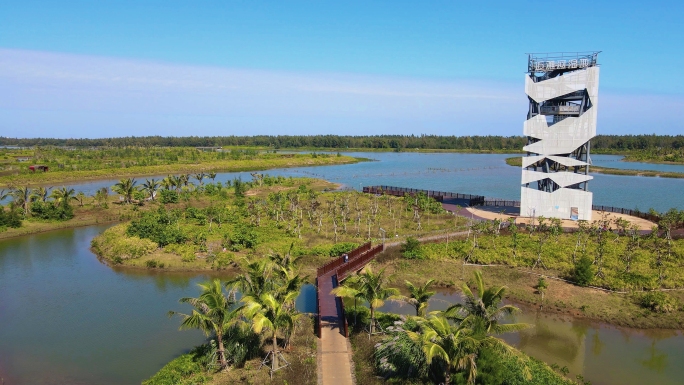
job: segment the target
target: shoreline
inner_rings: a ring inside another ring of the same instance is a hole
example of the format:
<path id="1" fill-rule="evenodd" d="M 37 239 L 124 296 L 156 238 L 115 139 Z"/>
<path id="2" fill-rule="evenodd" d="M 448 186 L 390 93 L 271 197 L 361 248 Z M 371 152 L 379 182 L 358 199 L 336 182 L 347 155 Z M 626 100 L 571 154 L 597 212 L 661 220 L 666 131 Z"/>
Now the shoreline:
<path id="1" fill-rule="evenodd" d="M 594 166 L 589 167 L 590 172 L 599 173 L 607 175 L 630 176 L 652 177 L 671 178 L 675 179 L 684 178 L 684 173 L 672 172 L 666 172 L 646 170 L 639 170 L 623 169 Z M 505 160 L 507 165 L 514 167 L 522 167 L 522 157 L 510 157 Z"/>
<path id="2" fill-rule="evenodd" d="M 199 164 L 181 168 L 181 170 L 175 170 L 171 172 L 165 172 L 162 170 L 158 170 L 146 172 L 113 172 L 108 175 L 82 176 L 72 179 L 58 179 L 55 181 L 44 181 L 16 182 L 4 180 L 11 178 L 4 177 L 0 177 L 0 188 L 6 188 L 11 185 L 18 185 L 30 187 L 43 187 L 51 185 L 65 185 L 114 179 L 128 177 L 135 178 L 157 176 L 165 174 L 192 173 L 199 170 L 206 172 L 210 171 L 219 173 L 236 172 L 262 171 L 285 168 L 310 167 L 352 164 L 368 161 L 372 161 L 364 158 L 343 156 L 341 161 L 324 163 L 312 162 L 315 164 L 308 164 L 303 162 L 300 164 L 288 164 L 269 166 L 260 166 L 252 167 L 244 166 L 232 167 L 228 166 L 222 167 L 213 167 L 209 164 Z M 100 173 L 108 170 L 93 170 L 92 172 Z M 75 171 L 75 172 L 86 173 L 89 171 Z M 293 158 L 283 158 L 291 161 Z M 165 166 L 150 166 L 161 168 Z M 338 158 L 327 158 L 336 160 Z M 36 175 L 34 174 L 24 174 L 27 175 Z"/>

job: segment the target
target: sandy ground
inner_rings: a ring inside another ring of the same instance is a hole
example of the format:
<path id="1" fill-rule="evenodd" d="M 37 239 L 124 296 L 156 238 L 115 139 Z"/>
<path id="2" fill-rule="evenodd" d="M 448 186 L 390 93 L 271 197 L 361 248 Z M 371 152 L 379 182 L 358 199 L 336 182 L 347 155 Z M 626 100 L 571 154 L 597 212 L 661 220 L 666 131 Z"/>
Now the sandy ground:
<path id="1" fill-rule="evenodd" d="M 604 214 L 607 214 L 609 220 L 614 221 L 618 218 L 622 218 L 638 226 L 640 230 L 644 231 L 648 230 L 657 225 L 650 221 L 640 218 L 623 214 L 615 213 L 608 213 L 601 211 L 594 210 L 592 213 L 593 220 L 601 219 Z M 492 220 L 495 219 L 506 220 L 511 217 L 516 217 L 516 224 L 531 224 L 532 218 L 509 214 L 502 214 L 470 207 L 470 208 L 465 209 L 474 215 L 483 218 Z M 578 228 L 578 222 L 571 220 L 562 220 L 562 226 L 565 228 Z"/>

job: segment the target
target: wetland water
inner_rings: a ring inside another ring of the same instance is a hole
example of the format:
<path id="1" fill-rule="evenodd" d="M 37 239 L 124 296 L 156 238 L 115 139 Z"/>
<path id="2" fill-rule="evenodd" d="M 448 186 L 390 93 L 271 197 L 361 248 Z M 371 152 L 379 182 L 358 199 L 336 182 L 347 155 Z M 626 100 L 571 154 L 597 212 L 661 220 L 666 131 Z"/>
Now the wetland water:
<path id="1" fill-rule="evenodd" d="M 684 377 L 684 368 L 681 364 L 684 353 L 684 337 L 681 332 L 666 330 L 639 330 L 613 327 L 608 325 L 556 314 L 541 313 L 528 306 L 519 306 L 522 311 L 513 321 L 534 325 L 530 329 L 517 333 L 502 335 L 503 339 L 531 356 L 548 363 L 567 367 L 573 380 L 578 373 L 595 385 L 636 385 L 647 384 L 670 385 L 681 384 Z M 459 292 L 440 290 L 430 301 L 429 311 L 445 309 L 451 304 L 463 301 Z M 388 303 L 379 310 L 402 314 L 416 314 L 412 306 Z"/>
<path id="2" fill-rule="evenodd" d="M 176 301 L 182 296 L 195 296 L 198 292 L 194 284 L 208 277 L 202 274 L 113 269 L 100 263 L 89 250 L 90 240 L 107 226 L 91 226 L 0 241 L 0 376 L 8 384 L 135 384 L 148 377 L 177 355 L 202 342 L 204 338 L 199 331 L 177 331 L 180 320 L 165 317 L 168 310 L 188 310 Z M 521 316 L 523 321 L 536 324 L 537 328 L 507 338 L 532 356 L 569 368 L 574 374 L 582 374 L 594 384 L 680 384 L 684 369 L 679 364 L 684 354 L 684 337 L 671 332 L 625 330 L 551 315 L 537 315 L 531 310 Z M 519 199 L 520 169 L 505 165 L 504 160 L 508 155 L 393 153 L 352 153 L 380 161 L 350 165 L 269 170 L 268 174 L 290 176 L 314 176 L 356 188 L 362 185 L 380 184 L 480 194 L 507 199 Z M 595 179 L 589 185 L 597 204 L 665 210 L 671 207 L 684 208 L 684 180 L 595 174 Z M 298 307 L 305 311 L 315 311 L 315 291 L 309 285 L 298 300 Z M 99 187 L 112 185 L 116 181 L 100 181 L 70 186 L 77 190 L 92 193 Z M 224 182 L 240 176 L 244 180 L 251 179 L 250 173 L 222 173 L 216 179 Z M 441 293 L 435 298 L 455 302 L 453 294 Z M 599 165 L 600 156 L 594 156 L 594 163 Z"/>
<path id="3" fill-rule="evenodd" d="M 107 226 L 92 226 L 83 228 L 64 230 L 0 241 L 0 377 L 8 384 L 135 384 L 152 375 L 170 360 L 202 342 L 205 338 L 198 330 L 178 331 L 180 319 L 166 317 L 168 310 L 189 311 L 189 306 L 177 303 L 179 298 L 199 294 L 195 283 L 208 279 L 205 274 L 113 269 L 99 262 L 89 249 L 91 239 Z M 308 285 L 296 303 L 301 311 L 315 312 L 315 287 Z"/>
<path id="4" fill-rule="evenodd" d="M 506 165 L 505 158 L 521 154 L 411 153 L 371 152 L 367 153 L 345 153 L 345 155 L 369 158 L 378 161 L 336 166 L 286 168 L 262 171 L 271 175 L 315 177 L 343 184 L 350 188 L 358 189 L 362 186 L 375 185 L 386 185 L 475 194 L 510 200 L 520 200 L 520 168 Z M 684 209 L 684 179 L 610 175 L 594 173 L 594 178 L 589 184 L 589 190 L 593 192 L 594 204 L 627 208 L 631 209 L 638 208 L 643 211 L 653 208 L 663 212 L 673 207 Z M 662 171 L 663 166 L 669 171 L 684 172 L 684 165 L 665 165 L 631 162 L 619 162 L 620 156 L 610 155 L 592 155 L 592 161 L 598 166 Z M 102 180 L 70 185 L 76 190 L 91 195 L 100 187 L 112 187 L 118 180 Z M 252 180 L 249 172 L 219 173 L 216 180 L 223 182 L 237 178 Z M 140 185 L 146 178 L 137 178 Z M 155 177 L 161 179 L 166 175 Z"/>

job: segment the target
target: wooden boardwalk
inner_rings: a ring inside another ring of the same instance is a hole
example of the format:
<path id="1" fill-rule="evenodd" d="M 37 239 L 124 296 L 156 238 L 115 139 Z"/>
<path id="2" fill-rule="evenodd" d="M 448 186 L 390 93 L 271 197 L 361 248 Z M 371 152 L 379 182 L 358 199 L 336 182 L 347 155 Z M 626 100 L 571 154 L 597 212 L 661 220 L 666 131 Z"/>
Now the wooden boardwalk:
<path id="1" fill-rule="evenodd" d="M 345 324 L 341 300 L 330 293 L 337 283 L 336 271 L 334 270 L 318 277 L 319 308 L 320 316 L 320 338 L 318 342 L 318 383 L 324 385 L 351 385 L 355 383 L 352 371 L 352 353 L 350 344 L 345 335 Z"/>

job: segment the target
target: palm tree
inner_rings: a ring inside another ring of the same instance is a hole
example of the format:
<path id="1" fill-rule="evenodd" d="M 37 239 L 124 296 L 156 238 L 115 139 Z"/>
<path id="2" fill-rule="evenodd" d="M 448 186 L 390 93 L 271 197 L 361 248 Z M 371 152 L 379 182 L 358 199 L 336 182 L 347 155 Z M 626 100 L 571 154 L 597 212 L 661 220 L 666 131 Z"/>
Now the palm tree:
<path id="1" fill-rule="evenodd" d="M 271 374 L 279 368 L 278 359 L 279 352 L 277 342 L 277 336 L 280 331 L 287 332 L 293 329 L 296 321 L 299 316 L 294 308 L 287 305 L 293 303 L 299 292 L 291 291 L 283 298 L 277 298 L 272 292 L 265 292 L 258 296 L 248 295 L 242 298 L 243 305 L 243 313 L 247 318 L 251 320 L 253 330 L 257 333 L 261 333 L 264 329 L 269 330 L 273 348 L 269 354 L 272 355 L 271 362 Z"/>
<path id="2" fill-rule="evenodd" d="M 199 172 L 201 173 L 194 174 L 193 176 L 198 182 L 200 186 L 203 184 L 203 180 L 206 176 L 207 175 L 203 172 Z"/>
<path id="3" fill-rule="evenodd" d="M 519 310 L 511 305 L 500 306 L 505 293 L 505 287 L 490 287 L 485 289 L 481 272 L 475 271 L 475 279 L 478 289 L 478 296 L 474 294 L 465 283 L 462 288 L 466 300 L 464 304 L 455 304 L 443 312 L 432 312 L 427 320 L 419 318 L 420 333 L 406 332 L 415 342 L 421 345 L 429 365 L 435 357 L 439 357 L 447 364 L 444 375 L 446 379 L 445 383 L 449 383 L 451 369 L 466 371 L 467 384 L 474 384 L 477 376 L 477 358 L 484 348 L 500 354 L 507 355 L 515 354 L 515 350 L 495 335 L 522 330 L 531 326 L 523 323 L 500 324 L 504 316 L 513 314 Z M 449 320 L 457 322 L 452 324 Z M 527 374 L 527 368 L 523 369 Z"/>
<path id="4" fill-rule="evenodd" d="M 46 202 L 50 194 L 49 193 L 51 188 L 53 187 L 44 188 L 46 187 L 39 187 L 31 190 L 33 191 L 31 191 L 32 200 L 39 200 L 43 202 Z"/>
<path id="5" fill-rule="evenodd" d="M 266 292 L 272 290 L 274 283 L 271 277 L 272 273 L 271 264 L 265 259 L 249 263 L 243 270 L 246 273 L 236 276 L 236 277 L 225 282 L 227 288 L 231 287 L 239 289 L 242 294 L 257 297 Z"/>
<path id="6" fill-rule="evenodd" d="M 209 172 L 207 176 L 211 179 L 213 183 L 215 179 L 217 175 L 217 173 L 215 172 Z"/>
<path id="7" fill-rule="evenodd" d="M 180 190 L 183 185 L 183 180 L 181 176 L 179 176 L 171 175 L 170 177 L 169 175 L 171 186 L 175 189 L 177 193 L 180 193 Z"/>
<path id="8" fill-rule="evenodd" d="M 108 187 L 103 187 L 99 189 L 98 189 L 93 197 L 98 203 L 98 205 L 106 207 L 107 205 L 107 201 L 109 194 L 107 188 Z"/>
<path id="9" fill-rule="evenodd" d="M 356 276 L 354 285 L 343 284 L 333 289 L 330 293 L 336 296 L 348 298 L 359 298 L 364 300 L 369 304 L 371 321 L 369 331 L 370 335 L 375 332 L 375 309 L 384 305 L 386 300 L 396 300 L 400 299 L 399 290 L 395 288 L 387 288 L 388 279 L 384 274 L 385 268 L 376 274 L 374 274 L 368 265 L 361 273 Z"/>
<path id="10" fill-rule="evenodd" d="M 122 179 L 112 187 L 113 191 L 123 196 L 125 203 L 131 203 L 133 195 L 136 190 L 135 186 L 138 182 L 134 179 L 130 178 Z"/>
<path id="11" fill-rule="evenodd" d="M 190 180 L 190 174 L 180 174 L 178 177 L 182 185 L 186 186 L 187 186 Z M 181 185 L 178 186 L 180 189 Z"/>
<path id="12" fill-rule="evenodd" d="M 142 184 L 142 189 L 147 192 L 153 201 L 156 199 L 154 197 L 157 190 L 161 183 L 153 178 L 151 179 L 146 179 L 146 182 Z"/>
<path id="13" fill-rule="evenodd" d="M 452 326 L 448 320 L 444 317 L 433 315 L 428 319 L 423 319 L 420 325 L 420 332 L 405 331 L 410 338 L 421 347 L 425 356 L 427 364 L 431 365 L 434 359 L 438 357 L 442 359 L 446 364 L 444 370 L 445 384 L 450 384 L 450 379 L 451 369 L 458 369 L 460 360 L 462 362 L 462 352 L 460 348 L 460 342 L 462 329 Z"/>
<path id="14" fill-rule="evenodd" d="M 75 193 L 75 189 L 67 189 L 66 187 L 62 187 L 62 188 L 52 191 L 51 196 L 56 202 L 59 205 L 68 206 L 71 200 L 76 200 Z"/>
<path id="15" fill-rule="evenodd" d="M 412 283 L 406 279 L 405 283 L 410 293 L 408 297 L 404 297 L 404 301 L 405 301 L 411 305 L 416 309 L 416 315 L 420 317 L 425 317 L 429 299 L 435 294 L 435 291 L 429 290 L 432 285 L 435 281 L 434 279 L 430 279 L 421 286 L 416 286 Z"/>
<path id="16" fill-rule="evenodd" d="M 169 175 L 160 181 L 160 186 L 167 190 L 170 190 L 172 186 L 173 188 L 174 186 L 172 180 L 173 176 L 171 175 Z"/>
<path id="17" fill-rule="evenodd" d="M 223 341 L 223 337 L 228 329 L 233 325 L 239 322 L 239 316 L 240 308 L 234 308 L 236 303 L 234 291 L 230 291 L 226 294 L 219 279 L 213 279 L 215 280 L 197 284 L 202 290 L 200 296 L 196 298 L 186 297 L 179 300 L 182 303 L 189 303 L 194 308 L 191 314 L 185 314 L 173 311 L 168 312 L 168 316 L 179 315 L 183 320 L 179 329 L 200 329 L 208 336 L 213 333 L 218 343 L 218 356 L 221 368 L 224 369 L 228 366 Z"/>
<path id="18" fill-rule="evenodd" d="M 442 313 L 447 318 L 455 321 L 467 327 L 473 327 L 480 324 L 484 326 L 484 331 L 489 334 L 499 334 L 509 332 L 522 330 L 530 326 L 529 325 L 520 323 L 510 323 L 506 324 L 500 323 L 504 318 L 519 312 L 518 308 L 512 305 L 501 305 L 506 290 L 506 286 L 493 286 L 485 289 L 481 271 L 475 271 L 474 275 L 477 289 L 478 296 L 473 293 L 466 283 L 462 284 L 462 290 L 465 297 L 465 303 L 461 304 L 456 304 L 450 307 Z"/>
<path id="19" fill-rule="evenodd" d="M 11 194 L 14 200 L 14 203 L 22 208 L 24 217 L 28 216 L 30 203 L 34 200 L 32 196 L 30 187 L 24 186 L 26 187 L 19 187 L 13 190 Z"/>
<path id="20" fill-rule="evenodd" d="M 75 199 L 79 202 L 79 206 L 82 207 L 83 207 L 85 198 L 86 198 L 86 194 L 82 191 L 79 191 L 75 197 Z"/>

